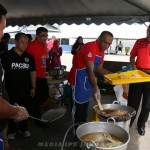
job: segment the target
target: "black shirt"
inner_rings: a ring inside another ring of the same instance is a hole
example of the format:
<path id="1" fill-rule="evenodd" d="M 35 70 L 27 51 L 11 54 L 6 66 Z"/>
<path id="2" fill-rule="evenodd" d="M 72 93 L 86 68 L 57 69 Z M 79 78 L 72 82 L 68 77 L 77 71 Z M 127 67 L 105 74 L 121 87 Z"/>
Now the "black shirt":
<path id="1" fill-rule="evenodd" d="M 35 64 L 33 56 L 26 52 L 24 52 L 21 56 L 17 54 L 14 50 L 14 48 L 11 49 L 11 50 L 2 55 L 1 61 L 4 69 L 5 71 L 5 81 L 6 89 L 8 92 L 9 95 L 9 91 L 13 92 L 13 90 L 16 94 L 16 90 L 18 94 L 25 94 L 27 90 L 30 90 L 31 88 L 30 72 L 35 71 Z"/>

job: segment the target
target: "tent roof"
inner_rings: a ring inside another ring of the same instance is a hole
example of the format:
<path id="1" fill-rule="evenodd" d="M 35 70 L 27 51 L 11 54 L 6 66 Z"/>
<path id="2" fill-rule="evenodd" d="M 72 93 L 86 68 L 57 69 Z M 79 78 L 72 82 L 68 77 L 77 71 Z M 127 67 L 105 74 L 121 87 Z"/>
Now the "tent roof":
<path id="1" fill-rule="evenodd" d="M 19 26 L 34 24 L 34 25 L 39 24 L 45 24 L 47 23 L 52 25 L 52 24 L 56 23 L 61 24 L 65 23 L 70 24 L 74 23 L 79 24 L 83 23 L 88 24 L 94 23 L 97 24 L 105 23 L 108 25 L 112 23 L 120 24 L 122 23 L 126 23 L 131 24 L 136 22 L 138 23 L 149 22 L 150 20 L 150 4 L 149 0 L 29 0 L 1 0 L 1 4 L 5 6 L 6 7 L 8 11 L 7 18 L 7 26 L 10 25 L 21 25 Z"/>

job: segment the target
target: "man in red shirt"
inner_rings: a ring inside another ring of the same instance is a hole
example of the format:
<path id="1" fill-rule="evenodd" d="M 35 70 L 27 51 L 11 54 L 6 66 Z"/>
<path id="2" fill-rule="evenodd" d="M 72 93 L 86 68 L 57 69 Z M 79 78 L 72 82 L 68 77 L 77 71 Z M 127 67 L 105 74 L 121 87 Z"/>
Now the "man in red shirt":
<path id="1" fill-rule="evenodd" d="M 36 31 L 36 36 L 35 40 L 30 43 L 29 44 L 27 50 L 31 55 L 33 55 L 35 61 L 36 69 L 36 87 L 31 87 L 36 89 L 35 91 L 35 95 L 33 99 L 33 115 L 38 118 L 41 118 L 40 107 L 41 104 L 47 99 L 49 95 L 48 90 L 48 86 L 47 81 L 45 77 L 46 71 L 46 62 L 47 50 L 47 46 L 46 42 L 48 37 L 48 31 L 47 29 L 43 27 L 38 27 Z M 36 120 L 36 124 L 42 126 L 42 123 L 37 121 Z"/>
<path id="2" fill-rule="evenodd" d="M 142 83 L 138 83 L 130 84 L 129 89 L 128 102 L 128 106 L 134 107 L 137 112 L 141 101 L 142 96 L 143 94 L 143 98 L 141 111 L 137 122 L 138 132 L 140 135 L 144 135 L 145 133 L 145 124 L 149 116 L 150 108 L 150 82 L 144 82 Z M 138 69 L 150 74 L 150 24 L 147 30 L 147 36 L 146 38 L 138 39 L 135 44 L 132 50 L 131 51 L 130 58 L 130 62 L 132 66 L 133 69 Z M 133 116 L 131 120 L 130 126 L 132 126 L 134 119 L 135 121 L 136 116 Z"/>
<path id="3" fill-rule="evenodd" d="M 72 67 L 68 78 L 69 82 L 73 88 L 73 94 L 74 104 L 73 108 L 74 116 L 74 122 L 77 123 L 84 122 L 86 121 L 88 104 L 90 99 L 93 93 L 93 95 L 96 101 L 98 101 L 101 99 L 100 95 L 100 91 L 98 87 L 97 82 L 95 75 L 95 71 L 101 74 L 106 74 L 111 73 L 103 68 L 104 58 L 104 51 L 108 49 L 111 44 L 113 39 L 113 35 L 111 32 L 107 31 L 103 31 L 96 41 L 90 42 L 83 45 L 80 52 L 78 52 L 78 56 L 74 59 Z"/>

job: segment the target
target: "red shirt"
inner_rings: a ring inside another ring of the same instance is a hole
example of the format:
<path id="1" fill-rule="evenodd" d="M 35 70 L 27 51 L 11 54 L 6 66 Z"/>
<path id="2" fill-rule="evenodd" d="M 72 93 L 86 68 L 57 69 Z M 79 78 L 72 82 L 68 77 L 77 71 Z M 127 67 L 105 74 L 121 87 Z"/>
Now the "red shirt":
<path id="1" fill-rule="evenodd" d="M 46 66 L 46 60 L 47 50 L 47 46 L 48 45 L 39 43 L 37 39 L 35 39 L 35 40 L 31 42 L 28 46 L 27 51 L 28 52 L 32 55 L 33 55 L 35 62 L 36 67 L 36 71 L 37 77 L 41 78 L 45 78 Z"/>
<path id="2" fill-rule="evenodd" d="M 54 39 L 52 39 L 47 42 L 47 46 L 48 50 L 51 50 L 52 46 L 53 48 Z"/>
<path id="3" fill-rule="evenodd" d="M 68 80 L 70 83 L 70 84 L 74 86 L 75 82 L 76 70 L 78 70 L 82 69 L 86 67 L 86 61 L 90 61 L 94 62 L 96 56 L 101 56 L 102 58 L 100 62 L 100 64 L 103 64 L 104 62 L 104 52 L 99 49 L 98 41 L 96 40 L 97 41 L 90 42 L 83 45 L 80 52 L 78 52 L 73 62 L 73 66 L 70 71 L 69 75 Z"/>
<path id="4" fill-rule="evenodd" d="M 135 43 L 133 48 L 130 54 L 132 57 L 137 57 L 136 62 L 136 66 L 137 68 L 150 69 L 150 42 L 146 39 L 148 38 L 143 38 L 138 40 L 137 39 L 136 43 Z"/>

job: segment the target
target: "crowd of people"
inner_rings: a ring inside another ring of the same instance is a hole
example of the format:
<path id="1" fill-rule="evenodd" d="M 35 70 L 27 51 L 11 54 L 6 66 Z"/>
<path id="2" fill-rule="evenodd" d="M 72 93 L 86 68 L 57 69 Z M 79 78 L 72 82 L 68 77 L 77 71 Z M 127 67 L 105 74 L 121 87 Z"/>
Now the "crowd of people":
<path id="1" fill-rule="evenodd" d="M 4 6 L 0 5 L 0 40 L 1 38 L 0 47 L 0 56 L 1 60 L 0 69 L 0 107 L 1 105 L 0 114 L 0 139 L 3 139 L 4 143 L 5 150 L 9 149 L 8 139 L 15 140 L 16 134 L 19 133 L 26 137 L 32 136 L 29 130 L 29 114 L 37 118 L 41 119 L 40 105 L 49 98 L 49 93 L 47 81 L 45 77 L 47 64 L 46 65 L 48 47 L 47 46 L 48 34 L 48 30 L 43 27 L 39 27 L 36 31 L 36 38 L 33 40 L 31 35 L 20 32 L 15 35 L 14 44 L 16 45 L 12 49 L 8 50 L 8 45 L 10 38 L 10 34 L 6 33 L 5 32 L 3 36 L 3 30 L 6 25 L 6 17 L 7 11 Z M 49 62 L 51 66 L 54 65 L 61 65 L 60 57 L 62 54 L 62 49 L 59 45 L 59 40 L 55 39 L 52 44 L 52 47 L 49 51 L 49 55 L 51 59 Z M 35 124 L 41 127 L 47 127 L 47 124 L 40 121 L 35 121 Z"/>
<path id="2" fill-rule="evenodd" d="M 53 36 L 51 40 L 47 43 L 48 39 L 48 30 L 44 27 L 37 28 L 35 40 L 31 35 L 20 32 L 15 35 L 15 47 L 8 51 L 8 45 L 10 37 L 8 33 L 3 34 L 3 30 L 6 25 L 6 18 L 7 10 L 0 4 L 0 56 L 1 60 L 0 67 L 0 132 L 0 138 L 4 140 L 6 150 L 9 148 L 7 139 L 15 140 L 16 133 L 19 132 L 25 137 L 31 136 L 28 124 L 29 120 L 28 118 L 30 113 L 35 117 L 40 119 L 42 115 L 40 109 L 41 104 L 46 101 L 49 96 L 49 90 L 46 75 L 46 71 L 61 66 L 61 58 L 63 51 L 58 39 Z M 95 75 L 96 72 L 103 75 L 112 73 L 104 68 L 103 68 L 105 52 L 109 48 L 113 41 L 113 34 L 108 31 L 103 31 L 95 41 L 90 42 L 83 44 L 83 36 L 79 36 L 73 45 L 71 52 L 73 56 L 72 67 L 69 73 L 68 80 L 72 88 L 73 107 L 72 110 L 74 123 L 77 124 L 82 122 L 86 122 L 88 110 L 89 101 L 92 97 L 97 102 L 101 100 L 101 95 Z M 130 84 L 128 99 L 128 106 L 133 107 L 137 112 L 143 95 L 142 108 L 138 119 L 137 128 L 139 135 L 145 135 L 145 125 L 147 120 L 148 120 L 150 108 L 150 82 L 146 82 L 142 83 L 138 83 Z M 150 25 L 147 30 L 147 37 L 142 39 L 137 40 L 130 54 L 130 62 L 133 69 L 138 69 L 150 74 L 150 59 L 149 55 L 150 51 Z M 42 127 L 47 127 L 47 124 L 36 120 L 35 124 Z M 123 46 L 121 42 L 118 50 L 122 50 Z M 131 121 L 131 127 L 135 118 L 134 116 Z"/>

